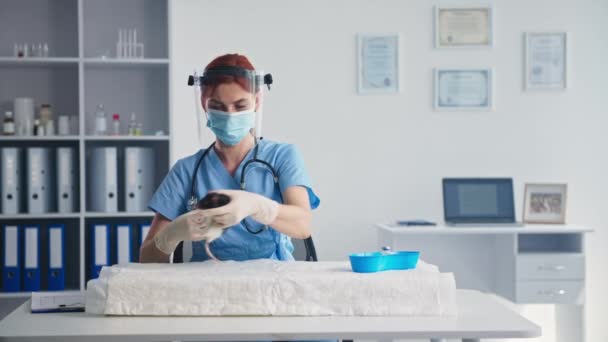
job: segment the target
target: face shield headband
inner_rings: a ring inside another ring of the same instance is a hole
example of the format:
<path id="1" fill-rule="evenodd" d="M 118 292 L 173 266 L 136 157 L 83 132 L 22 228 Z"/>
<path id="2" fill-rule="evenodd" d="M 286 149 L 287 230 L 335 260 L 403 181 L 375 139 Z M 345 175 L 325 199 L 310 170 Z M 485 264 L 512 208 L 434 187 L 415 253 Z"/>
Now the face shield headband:
<path id="1" fill-rule="evenodd" d="M 262 103 L 264 88 L 262 87 L 266 84 L 268 91 L 273 83 L 273 79 L 271 74 L 265 74 L 261 71 L 251 70 L 236 66 L 220 66 L 205 70 L 201 73 L 194 72 L 194 74 L 189 76 L 187 84 L 194 87 L 195 112 L 197 123 L 199 143 L 204 144 L 203 140 L 203 127 L 200 122 L 201 118 L 206 112 L 202 105 L 201 96 L 204 92 L 206 87 L 216 85 L 222 83 L 228 77 L 245 81 L 246 90 L 255 96 L 260 102 L 255 114 L 255 135 L 256 139 L 261 139 L 262 135 Z"/>

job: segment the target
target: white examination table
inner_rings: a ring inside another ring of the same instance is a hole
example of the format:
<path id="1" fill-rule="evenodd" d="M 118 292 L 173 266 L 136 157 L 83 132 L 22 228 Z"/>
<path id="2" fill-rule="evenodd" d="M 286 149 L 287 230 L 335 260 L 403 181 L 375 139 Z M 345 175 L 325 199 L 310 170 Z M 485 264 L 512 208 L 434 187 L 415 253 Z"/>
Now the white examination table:
<path id="1" fill-rule="evenodd" d="M 0 341 L 13 342 L 21 341 L 108 342 L 155 341 L 235 341 L 337 339 L 404 339 L 425 338 L 429 339 L 456 338 L 475 341 L 484 338 L 527 338 L 541 336 L 540 327 L 507 308 L 490 295 L 471 290 L 457 290 L 457 301 L 459 308 L 459 317 L 338 317 L 334 316 L 312 317 L 172 317 L 97 316 L 80 313 L 30 314 L 30 301 L 26 302 L 0 322 Z"/>

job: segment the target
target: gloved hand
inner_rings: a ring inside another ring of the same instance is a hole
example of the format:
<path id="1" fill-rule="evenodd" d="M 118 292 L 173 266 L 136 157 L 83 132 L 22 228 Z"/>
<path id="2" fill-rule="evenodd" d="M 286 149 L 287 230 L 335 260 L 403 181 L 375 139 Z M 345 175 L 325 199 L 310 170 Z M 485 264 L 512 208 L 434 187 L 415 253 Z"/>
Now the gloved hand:
<path id="1" fill-rule="evenodd" d="M 171 254 L 180 242 L 186 240 L 196 241 L 205 240 L 209 243 L 221 236 L 223 229 L 213 228 L 209 226 L 209 219 L 202 210 L 197 209 L 186 213 L 178 217 L 170 223 L 165 228 L 155 235 L 154 239 L 156 247 L 163 252 L 167 254 Z"/>
<path id="2" fill-rule="evenodd" d="M 241 222 L 244 218 L 249 216 L 260 223 L 267 225 L 273 222 L 278 215 L 279 207 L 279 203 L 261 195 L 243 190 L 220 190 L 212 192 L 226 195 L 230 197 L 230 202 L 224 206 L 212 209 L 202 210 L 202 214 L 209 219 L 209 226 L 213 228 L 226 228 L 232 226 Z"/>

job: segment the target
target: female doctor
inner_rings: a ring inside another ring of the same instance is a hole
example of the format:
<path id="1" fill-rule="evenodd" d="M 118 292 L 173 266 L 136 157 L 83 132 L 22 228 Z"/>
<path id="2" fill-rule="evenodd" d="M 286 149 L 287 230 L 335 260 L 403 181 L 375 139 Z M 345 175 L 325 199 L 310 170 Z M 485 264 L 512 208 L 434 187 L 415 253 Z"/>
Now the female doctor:
<path id="1" fill-rule="evenodd" d="M 215 142 L 206 149 L 202 149 L 190 156 L 177 161 L 165 178 L 149 202 L 149 206 L 155 213 L 150 230 L 141 248 L 140 263 L 167 263 L 170 255 L 181 241 L 192 241 L 192 256 L 189 261 L 202 261 L 211 258 L 205 250 L 205 240 L 213 240 L 208 246 L 218 260 L 244 260 L 266 258 L 282 260 L 293 260 L 291 238 L 305 239 L 310 236 L 311 210 L 319 206 L 319 200 L 313 191 L 300 154 L 293 145 L 257 139 L 255 129 L 256 115 L 260 117 L 263 98 L 263 87 L 272 84 L 271 75 L 260 75 L 244 55 L 228 54 L 215 59 L 206 67 L 202 77 L 192 76 L 189 83 L 200 87 L 200 100 L 207 117 L 207 125 L 216 136 Z M 227 205 L 213 209 L 195 209 L 196 201 L 211 192 L 220 193 L 228 196 L 230 201 Z"/>

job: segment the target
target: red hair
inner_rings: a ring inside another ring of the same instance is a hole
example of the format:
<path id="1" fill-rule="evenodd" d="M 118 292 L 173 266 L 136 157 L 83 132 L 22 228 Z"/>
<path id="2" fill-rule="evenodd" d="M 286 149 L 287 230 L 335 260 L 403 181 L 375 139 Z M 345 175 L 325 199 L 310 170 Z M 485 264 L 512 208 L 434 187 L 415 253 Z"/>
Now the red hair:
<path id="1" fill-rule="evenodd" d="M 219 56 L 210 62 L 205 69 L 205 71 L 211 68 L 229 66 L 240 67 L 249 70 L 255 70 L 252 64 L 246 56 L 237 54 L 225 54 L 227 55 Z M 238 84 L 245 90 L 250 92 L 254 89 L 250 89 L 251 85 L 248 80 L 241 77 L 229 76 L 218 77 L 216 82 L 207 86 L 205 86 L 202 94 L 202 98 L 208 98 L 219 84 L 232 83 L 234 82 Z"/>

